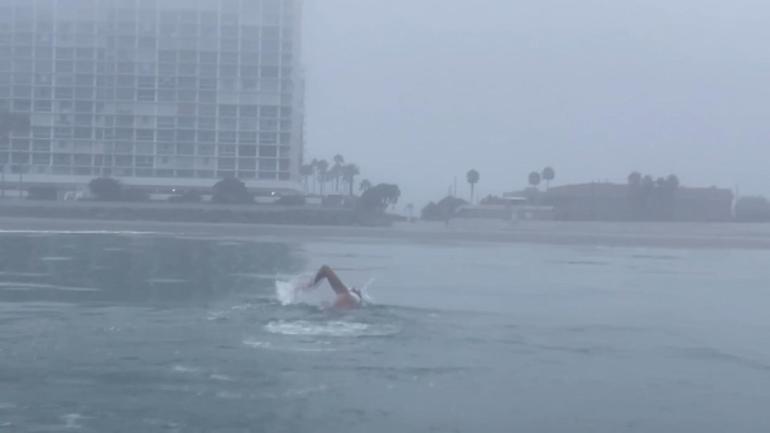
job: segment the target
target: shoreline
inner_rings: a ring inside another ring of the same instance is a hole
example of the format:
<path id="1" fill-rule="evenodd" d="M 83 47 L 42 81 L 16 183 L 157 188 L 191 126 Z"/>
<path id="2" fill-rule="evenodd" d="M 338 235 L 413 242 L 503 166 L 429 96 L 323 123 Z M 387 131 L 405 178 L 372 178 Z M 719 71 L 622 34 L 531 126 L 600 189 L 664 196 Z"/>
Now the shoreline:
<path id="1" fill-rule="evenodd" d="M 301 242 L 332 240 L 348 240 L 382 242 L 450 243 L 461 242 L 500 244 L 512 243 L 617 247 L 736 249 L 770 250 L 770 224 L 707 223 L 608 223 L 586 222 L 521 222 L 505 228 L 488 228 L 470 229 L 446 226 L 442 223 L 398 223 L 390 227 L 332 226 L 188 222 L 132 221 L 40 218 L 30 217 L 16 218 L 0 217 L 0 233 L 32 231 L 39 232 L 127 232 L 207 238 L 211 237 L 250 240 Z"/>

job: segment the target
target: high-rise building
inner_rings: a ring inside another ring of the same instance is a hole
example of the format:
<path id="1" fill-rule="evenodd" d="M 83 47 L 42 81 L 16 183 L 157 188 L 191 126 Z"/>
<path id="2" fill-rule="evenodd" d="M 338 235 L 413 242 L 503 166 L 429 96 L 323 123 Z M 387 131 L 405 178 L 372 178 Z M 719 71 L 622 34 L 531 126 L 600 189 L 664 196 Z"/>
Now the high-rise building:
<path id="1" fill-rule="evenodd" d="M 223 177 L 238 177 L 252 189 L 299 189 L 299 167 L 303 150 L 303 84 L 300 64 L 301 0 L 0 0 L 0 111 L 29 114 L 31 129 L 0 138 L 0 162 L 6 174 L 15 173 L 26 182 L 71 186 L 84 185 L 97 176 L 111 176 L 129 185 L 160 187 L 210 187 Z"/>

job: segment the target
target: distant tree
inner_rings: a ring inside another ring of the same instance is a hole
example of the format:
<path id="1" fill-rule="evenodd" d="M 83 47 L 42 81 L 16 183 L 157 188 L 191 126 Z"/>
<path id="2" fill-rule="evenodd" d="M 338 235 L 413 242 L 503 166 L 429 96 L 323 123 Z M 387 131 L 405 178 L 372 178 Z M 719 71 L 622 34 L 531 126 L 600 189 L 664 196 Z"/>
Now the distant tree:
<path id="1" fill-rule="evenodd" d="M 677 190 L 680 185 L 680 181 L 679 179 L 676 175 L 672 174 L 666 178 L 666 187 L 670 190 Z"/>
<path id="2" fill-rule="evenodd" d="M 642 182 L 643 178 L 641 173 L 635 171 L 628 175 L 628 195 L 630 214 L 631 219 L 639 219 L 643 216 L 644 194 L 642 190 Z"/>
<path id="3" fill-rule="evenodd" d="M 642 174 L 636 171 L 631 173 L 628 177 L 628 183 L 630 186 L 634 186 L 638 187 L 641 186 L 642 180 Z"/>
<path id="4" fill-rule="evenodd" d="M 359 186 L 359 190 L 361 193 L 365 192 L 371 188 L 372 187 L 372 183 L 367 179 L 363 179 L 365 180 L 362 180 Z"/>
<path id="5" fill-rule="evenodd" d="M 355 164 L 347 164 L 342 167 L 342 174 L 344 181 L 348 184 L 349 188 L 349 196 L 354 196 L 354 191 L 355 177 L 359 175 L 360 171 L 359 167 Z"/>
<path id="6" fill-rule="evenodd" d="M 470 197 L 470 202 L 472 203 L 474 202 L 475 184 L 479 182 L 480 178 L 480 175 L 478 171 L 474 169 L 467 172 L 466 177 L 468 184 L 469 182 L 471 192 Z"/>
<path id="7" fill-rule="evenodd" d="M 532 172 L 533 173 L 530 173 L 528 178 L 529 184 L 536 189 L 541 182 L 541 177 L 540 173 L 536 172 Z"/>
<path id="8" fill-rule="evenodd" d="M 546 184 L 546 189 L 547 191 L 550 187 L 550 183 L 555 179 L 555 171 L 551 166 L 544 168 L 542 172 L 542 179 L 545 180 Z"/>
<path id="9" fill-rule="evenodd" d="M 335 192 L 339 193 L 340 187 L 340 181 L 343 176 L 343 168 L 345 161 L 344 157 L 340 154 L 336 154 L 333 158 L 334 165 L 330 168 L 331 179 L 334 180 L 335 186 Z"/>
<path id="10" fill-rule="evenodd" d="M 216 203 L 229 204 L 239 204 L 252 202 L 253 198 L 243 182 L 236 178 L 232 177 L 228 177 L 216 183 L 213 188 L 213 192 L 212 201 Z"/>
<path id="11" fill-rule="evenodd" d="M 655 181 L 651 175 L 645 175 L 642 179 L 641 184 L 642 188 L 649 191 L 653 190 L 655 185 Z"/>
<path id="12" fill-rule="evenodd" d="M 397 185 L 389 184 L 378 184 L 363 193 L 359 201 L 359 205 L 363 210 L 367 211 L 384 212 L 388 206 L 393 205 L 397 203 L 401 193 L 399 188 Z"/>
<path id="13" fill-rule="evenodd" d="M 465 200 L 450 196 L 448 196 L 437 203 L 431 202 L 422 209 L 421 215 L 422 219 L 430 221 L 448 221 L 460 206 L 468 204 Z"/>
<path id="14" fill-rule="evenodd" d="M 315 194 L 317 190 L 318 182 L 318 174 L 317 176 L 318 169 L 318 165 L 319 161 L 318 160 L 314 158 L 311 162 L 310 164 L 312 168 L 312 172 L 311 176 L 313 184 L 312 191 Z"/>
<path id="15" fill-rule="evenodd" d="M 328 180 L 328 175 L 329 165 L 328 161 L 324 160 L 318 160 L 317 165 L 316 175 L 319 185 L 320 195 L 324 196 L 325 188 L 325 184 Z"/>
<path id="16" fill-rule="evenodd" d="M 89 183 L 89 190 L 96 200 L 101 201 L 120 201 L 122 198 L 122 185 L 118 180 L 106 177 L 92 179 Z"/>

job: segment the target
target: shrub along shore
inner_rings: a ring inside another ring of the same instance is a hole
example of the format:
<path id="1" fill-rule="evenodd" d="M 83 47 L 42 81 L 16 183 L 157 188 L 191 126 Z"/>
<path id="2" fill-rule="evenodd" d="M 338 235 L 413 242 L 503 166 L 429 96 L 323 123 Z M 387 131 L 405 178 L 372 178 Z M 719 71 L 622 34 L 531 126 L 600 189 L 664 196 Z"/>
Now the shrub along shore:
<path id="1" fill-rule="evenodd" d="M 383 214 L 343 208 L 326 208 L 315 206 L 304 206 L 300 207 L 268 205 L 230 205 L 199 203 L 148 203 L 80 201 L 69 201 L 46 202 L 6 200 L 0 202 L 0 217 L 24 217 L 66 219 L 90 219 L 105 220 L 190 222 L 264 224 L 322 225 L 345 226 L 359 225 L 374 226 L 391 225 L 392 218 Z"/>

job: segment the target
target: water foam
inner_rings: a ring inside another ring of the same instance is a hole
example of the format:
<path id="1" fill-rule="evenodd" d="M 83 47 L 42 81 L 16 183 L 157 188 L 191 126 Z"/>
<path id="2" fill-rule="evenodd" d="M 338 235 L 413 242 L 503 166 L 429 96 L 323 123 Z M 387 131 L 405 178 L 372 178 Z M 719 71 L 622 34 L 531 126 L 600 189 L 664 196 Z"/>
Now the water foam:
<path id="1" fill-rule="evenodd" d="M 385 336 L 394 335 L 400 331 L 395 327 L 388 325 L 373 325 L 359 322 L 337 321 L 315 322 L 303 320 L 293 321 L 286 321 L 281 320 L 270 322 L 264 327 L 269 333 L 293 336 L 343 337 L 364 337 Z"/>

